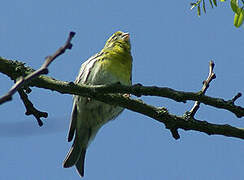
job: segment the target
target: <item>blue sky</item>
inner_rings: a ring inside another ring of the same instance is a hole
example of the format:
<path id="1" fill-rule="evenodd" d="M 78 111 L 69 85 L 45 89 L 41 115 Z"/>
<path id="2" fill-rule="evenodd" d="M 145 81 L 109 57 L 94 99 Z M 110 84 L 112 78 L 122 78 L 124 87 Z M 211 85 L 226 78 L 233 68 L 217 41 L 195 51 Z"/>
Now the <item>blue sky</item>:
<path id="1" fill-rule="evenodd" d="M 207 92 L 208 95 L 228 99 L 232 98 L 237 92 L 243 92 L 244 88 L 243 81 L 244 73 L 243 48 L 244 50 L 243 28 L 236 29 L 233 25 L 233 15 L 228 2 L 220 4 L 215 10 L 207 6 L 207 14 L 197 18 L 196 11 L 189 11 L 189 1 L 117 1 L 107 0 L 72 1 L 55 1 L 9 0 L 1 3 L 0 20 L 0 56 L 10 59 L 19 60 L 34 68 L 38 68 L 42 64 L 45 57 L 51 54 L 64 43 L 69 31 L 75 31 L 76 35 L 73 41 L 73 49 L 60 57 L 50 67 L 49 76 L 65 81 L 73 81 L 77 75 L 80 65 L 93 54 L 101 50 L 107 38 L 118 30 L 130 32 L 133 58 L 133 83 L 140 83 L 144 85 L 152 85 L 163 86 L 186 91 L 198 91 L 208 73 L 208 62 L 213 59 L 216 65 L 215 70 L 217 77 L 213 82 Z M 139 179 L 143 180 L 152 179 L 156 180 L 163 179 L 213 180 L 218 179 L 227 180 L 232 179 L 239 180 L 244 179 L 243 165 L 244 161 L 244 145 L 242 140 L 220 136 L 210 136 L 197 132 L 180 130 L 181 139 L 176 141 L 165 127 L 152 119 L 126 109 L 115 121 L 109 123 L 102 128 L 88 150 L 86 158 L 84 179 L 129 180 Z M 71 144 L 66 140 L 72 103 L 72 95 L 62 95 L 58 93 L 32 87 L 30 98 L 37 108 L 49 112 L 49 118 L 44 121 L 44 127 L 39 128 L 34 118 L 25 116 L 25 109 L 17 94 L 11 102 L 1 105 L 0 139 L 1 145 L 0 179 L 36 180 L 53 179 L 80 179 L 74 168 L 62 169 L 62 162 Z M 243 128 L 244 118 L 238 119 L 232 114 L 224 110 L 219 110 L 208 106 L 202 105 L 195 118 L 218 124 L 226 123 Z M 142 97 L 146 102 L 157 106 L 164 106 L 172 113 L 179 115 L 190 109 L 193 103 L 180 104 L 168 99 L 151 97 Z M 13 84 L 7 76 L 0 75 L 0 94 L 4 94 Z M 240 98 L 236 103 L 243 106 L 244 98 Z"/>

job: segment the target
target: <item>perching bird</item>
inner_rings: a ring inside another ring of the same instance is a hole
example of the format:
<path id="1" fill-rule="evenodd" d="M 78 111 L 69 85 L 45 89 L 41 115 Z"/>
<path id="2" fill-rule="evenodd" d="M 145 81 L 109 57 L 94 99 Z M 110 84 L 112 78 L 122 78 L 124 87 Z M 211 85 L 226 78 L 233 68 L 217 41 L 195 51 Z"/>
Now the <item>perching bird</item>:
<path id="1" fill-rule="evenodd" d="M 92 99 L 75 95 L 74 99 L 68 138 L 69 143 L 74 138 L 73 144 L 63 163 L 63 168 L 68 168 L 75 165 L 77 170 L 82 178 L 84 175 L 84 165 L 86 150 L 88 146 L 100 128 L 107 122 L 115 118 L 123 111 L 123 107 L 109 105 L 99 101 Z M 107 41 L 104 47 L 101 51 L 90 58 L 82 64 L 80 71 L 75 81 L 76 84 L 96 85 L 100 85 L 118 83 L 118 82 L 124 85 L 131 85 L 132 59 L 129 33 L 118 31 L 111 36 Z"/>

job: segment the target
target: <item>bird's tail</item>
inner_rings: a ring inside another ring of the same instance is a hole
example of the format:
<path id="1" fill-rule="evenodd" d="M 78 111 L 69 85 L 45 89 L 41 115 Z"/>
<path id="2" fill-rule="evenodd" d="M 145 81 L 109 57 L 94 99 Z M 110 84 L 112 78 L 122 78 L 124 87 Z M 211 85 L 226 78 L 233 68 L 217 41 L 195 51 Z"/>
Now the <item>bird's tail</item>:
<path id="1" fill-rule="evenodd" d="M 79 158 L 77 162 L 76 163 L 76 168 L 80 176 L 83 177 L 84 175 L 84 163 L 85 159 L 86 149 L 81 149 L 80 157 Z"/>
<path id="2" fill-rule="evenodd" d="M 76 142 L 77 141 L 76 138 L 72 146 L 63 163 L 63 167 L 66 168 L 67 168 L 71 167 L 75 165 L 78 172 L 81 177 L 85 176 L 84 175 L 84 163 L 86 151 L 86 149 L 79 146 Z"/>

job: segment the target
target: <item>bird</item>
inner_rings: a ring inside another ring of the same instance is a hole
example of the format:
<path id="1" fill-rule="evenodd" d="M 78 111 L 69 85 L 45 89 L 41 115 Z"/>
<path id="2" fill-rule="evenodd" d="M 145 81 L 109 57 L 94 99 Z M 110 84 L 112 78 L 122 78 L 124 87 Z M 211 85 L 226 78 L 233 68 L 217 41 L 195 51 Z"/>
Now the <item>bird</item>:
<path id="1" fill-rule="evenodd" d="M 74 95 L 73 98 L 73 105 L 68 135 L 68 142 L 74 141 L 63 163 L 64 168 L 75 166 L 81 178 L 84 176 L 84 167 L 86 151 L 89 145 L 96 135 L 98 131 L 105 123 L 116 118 L 125 108 L 115 105 L 110 105 L 90 98 Z M 125 85 L 132 85 L 132 61 L 130 38 L 130 34 L 121 31 L 117 31 L 107 40 L 103 49 L 98 53 L 92 56 L 82 64 L 78 75 L 74 83 L 81 85 L 106 85 L 118 83 Z"/>

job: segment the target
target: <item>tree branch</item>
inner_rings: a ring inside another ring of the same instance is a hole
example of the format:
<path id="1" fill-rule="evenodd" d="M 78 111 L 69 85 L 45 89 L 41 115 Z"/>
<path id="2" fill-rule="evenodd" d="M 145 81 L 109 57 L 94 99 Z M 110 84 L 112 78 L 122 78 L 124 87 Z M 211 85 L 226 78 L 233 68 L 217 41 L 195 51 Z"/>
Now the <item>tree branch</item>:
<path id="1" fill-rule="evenodd" d="M 192 130 L 203 132 L 209 135 L 216 134 L 244 139 L 244 129 L 233 127 L 229 125 L 219 125 L 197 120 L 192 117 L 180 116 L 169 114 L 166 109 L 152 106 L 147 104 L 140 100 L 137 100 L 124 96 L 113 93 L 132 94 L 137 96 L 146 95 L 157 96 L 169 98 L 179 102 L 185 102 L 188 100 L 194 100 L 215 107 L 228 110 L 233 113 L 238 117 L 244 117 L 244 108 L 236 105 L 233 103 L 237 98 L 226 101 L 222 99 L 206 96 L 200 93 L 186 92 L 178 91 L 168 88 L 149 86 L 143 86 L 138 84 L 131 86 L 124 86 L 119 84 L 92 86 L 78 85 L 71 82 L 67 82 L 59 81 L 47 76 L 42 75 L 27 83 L 28 86 L 33 86 L 47 89 L 59 92 L 63 94 L 73 94 L 92 98 L 113 105 L 117 105 L 145 115 L 165 124 L 166 128 L 171 130 L 171 131 L 175 129 Z M 12 79 L 21 76 L 25 76 L 35 71 L 29 67 L 25 67 L 23 63 L 0 58 L 0 72 L 1 72 L 7 75 Z M 177 138 L 177 134 L 173 134 L 175 138 Z"/>
<path id="2" fill-rule="evenodd" d="M 32 72 L 27 75 L 23 77 L 24 76 L 20 74 L 19 76 L 10 78 L 17 82 L 12 86 L 12 87 L 5 95 L 0 98 L 0 104 L 11 100 L 12 99 L 12 95 L 18 91 L 19 94 L 26 108 L 26 115 L 32 115 L 36 118 L 39 125 L 40 126 L 44 125 L 40 118 L 43 117 L 47 118 L 48 114 L 49 113 L 39 111 L 36 109 L 28 98 L 27 94 L 22 89 L 25 84 L 35 78 L 36 78 L 42 74 L 47 74 L 48 72 L 48 67 L 56 58 L 64 53 L 65 53 L 66 49 L 71 49 L 72 47 L 71 41 L 75 34 L 74 32 L 70 32 L 67 40 L 64 45 L 65 46 L 60 47 L 53 55 L 47 57 L 42 65 L 37 71 L 31 70 Z M 28 86 L 27 88 L 30 93 L 31 91 L 29 87 Z M 23 63 L 19 65 L 24 65 Z M 18 67 L 16 67 L 17 71 Z"/>
<path id="3" fill-rule="evenodd" d="M 39 69 L 35 71 L 34 70 L 24 78 L 23 77 L 22 75 L 19 76 L 14 78 L 14 79 L 12 77 L 10 78 L 14 80 L 15 80 L 18 78 L 19 78 L 9 91 L 3 96 L 0 99 L 0 104 L 1 104 L 12 99 L 12 95 L 18 91 L 24 84 L 37 77 L 41 75 L 42 74 L 48 74 L 48 66 L 59 56 L 64 53 L 66 49 L 71 49 L 72 47 L 71 41 L 75 34 L 74 32 L 70 32 L 69 36 L 64 46 L 60 48 L 52 55 L 47 57 L 40 69 Z"/>
<path id="4" fill-rule="evenodd" d="M 62 94 L 72 94 L 84 96 L 89 97 L 89 94 L 94 93 L 99 93 L 103 94 L 112 93 L 123 93 L 132 94 L 136 96 L 155 96 L 168 98 L 176 101 L 177 102 L 181 102 L 185 103 L 188 100 L 194 101 L 198 101 L 204 104 L 221 109 L 224 109 L 229 111 L 236 115 L 239 118 L 244 117 L 244 108 L 240 106 L 236 106 L 236 105 L 232 103 L 232 99 L 230 100 L 225 100 L 220 98 L 216 98 L 204 95 L 198 92 L 194 93 L 195 92 L 189 92 L 177 91 L 173 89 L 165 87 L 148 86 L 144 86 L 137 84 L 130 86 L 125 86 L 120 84 L 104 85 L 91 86 L 85 85 L 76 85 L 72 82 L 66 82 L 57 80 L 53 78 L 46 76 L 42 75 L 37 78 L 31 81 L 28 85 L 37 87 L 47 89 L 58 92 Z M 6 75 L 12 79 L 15 79 L 20 76 L 26 76 L 34 71 L 31 67 L 25 67 L 23 63 L 15 61 L 4 59 L 0 57 L 0 72 Z"/>

